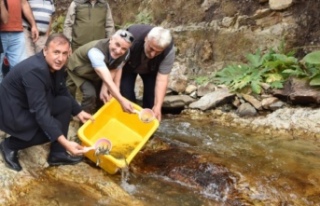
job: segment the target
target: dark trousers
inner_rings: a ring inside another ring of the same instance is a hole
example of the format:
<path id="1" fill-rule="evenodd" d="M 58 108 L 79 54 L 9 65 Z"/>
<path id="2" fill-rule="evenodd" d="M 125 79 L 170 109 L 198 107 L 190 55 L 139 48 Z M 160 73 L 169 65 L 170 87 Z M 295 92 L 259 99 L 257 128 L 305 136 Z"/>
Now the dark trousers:
<path id="1" fill-rule="evenodd" d="M 154 105 L 155 89 L 156 77 L 157 73 L 150 73 L 146 74 L 139 74 L 143 82 L 143 94 L 142 107 L 145 108 L 149 108 L 151 109 Z M 136 103 L 137 102 L 134 90 L 136 78 L 138 74 L 136 73 L 123 72 L 122 75 L 120 87 L 121 94 L 126 98 L 131 101 Z"/>
<path id="2" fill-rule="evenodd" d="M 70 119 L 72 108 L 71 98 L 66 96 L 57 96 L 53 101 L 51 108 L 52 114 L 63 133 L 64 136 L 67 137 L 69 127 Z M 27 148 L 32 146 L 37 145 L 43 144 L 49 142 L 49 140 L 42 129 L 40 127 L 38 131 L 30 141 L 25 141 L 19 138 L 12 136 L 9 137 L 5 139 L 5 143 L 10 149 L 15 150 L 19 150 Z M 58 152 L 62 152 L 66 151 L 64 147 L 57 141 L 53 141 L 51 144 L 51 152 L 53 153 Z"/>
<path id="3" fill-rule="evenodd" d="M 101 101 L 99 96 L 100 94 L 102 83 L 102 81 L 92 82 L 94 81 L 85 81 L 80 87 L 82 94 L 81 106 L 83 110 L 89 113 L 94 114 L 102 105 L 103 107 L 103 102 Z"/>

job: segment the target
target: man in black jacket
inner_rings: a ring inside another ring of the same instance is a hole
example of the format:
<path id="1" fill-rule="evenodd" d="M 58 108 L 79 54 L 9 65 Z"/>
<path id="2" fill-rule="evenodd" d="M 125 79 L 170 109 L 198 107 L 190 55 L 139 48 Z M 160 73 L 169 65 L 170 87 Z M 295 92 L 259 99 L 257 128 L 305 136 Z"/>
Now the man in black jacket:
<path id="1" fill-rule="evenodd" d="M 15 65 L 2 82 L 0 86 L 0 129 L 11 135 L 11 136 L 0 143 L 0 151 L 7 166 L 11 169 L 18 171 L 23 170 L 18 159 L 18 151 L 32 146 L 41 144 L 51 141 L 51 146 L 48 161 L 49 165 L 76 164 L 82 160 L 81 156 L 85 151 L 83 147 L 77 143 L 68 140 L 67 136 L 70 119 L 70 115 L 76 115 L 83 122 L 92 118 L 91 115 L 81 110 L 80 106 L 70 95 L 65 84 L 63 67 L 67 61 L 70 45 L 68 40 L 63 34 L 54 34 L 49 37 L 42 52 L 41 52 Z"/>
<path id="2" fill-rule="evenodd" d="M 143 108 L 151 108 L 154 112 L 156 117 L 160 122 L 161 118 L 161 109 L 164 99 L 168 83 L 170 73 L 174 63 L 175 55 L 172 37 L 170 31 L 161 27 L 155 27 L 148 25 L 132 25 L 127 30 L 132 33 L 135 39 L 133 44 L 130 49 L 130 57 L 123 69 L 121 80 L 120 89 L 123 96 L 136 103 L 136 99 L 134 89 L 136 78 L 138 74 L 142 78 L 144 86 L 143 95 Z"/>

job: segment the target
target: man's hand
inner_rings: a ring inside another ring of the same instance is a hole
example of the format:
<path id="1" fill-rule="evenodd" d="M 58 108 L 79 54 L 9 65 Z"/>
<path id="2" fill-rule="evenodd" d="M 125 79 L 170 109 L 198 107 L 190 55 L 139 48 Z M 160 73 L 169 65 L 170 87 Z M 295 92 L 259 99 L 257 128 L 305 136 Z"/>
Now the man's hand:
<path id="1" fill-rule="evenodd" d="M 152 108 L 152 109 L 155 115 L 155 116 L 160 123 L 162 116 L 161 110 L 161 107 L 159 108 L 155 106 Z"/>
<path id="2" fill-rule="evenodd" d="M 76 116 L 79 118 L 82 123 L 84 123 L 89 120 L 94 121 L 94 119 L 91 114 L 88 113 L 84 111 L 82 111 Z"/>
<path id="3" fill-rule="evenodd" d="M 70 143 L 67 143 L 66 150 L 70 153 L 75 156 L 79 156 L 84 154 L 86 152 L 85 148 L 77 143 L 72 141 L 67 141 Z"/>
<path id="4" fill-rule="evenodd" d="M 36 26 L 35 26 L 31 28 L 31 35 L 33 42 L 36 42 L 38 40 L 39 36 L 39 32 Z"/>
<path id="5" fill-rule="evenodd" d="M 57 139 L 60 144 L 71 154 L 77 156 L 83 155 L 86 152 L 85 147 L 84 147 L 77 143 L 72 141 L 67 140 L 65 137 L 65 136 L 62 135 L 57 138 L 59 139 Z"/>
<path id="6" fill-rule="evenodd" d="M 109 101 L 112 97 L 109 93 L 109 92 L 107 87 L 104 83 L 101 88 L 99 97 L 101 98 L 99 99 L 105 103 Z"/>
<path id="7" fill-rule="evenodd" d="M 130 102 L 126 99 L 124 98 L 120 101 L 119 102 L 121 105 L 123 111 L 129 113 L 133 113 L 134 111 L 133 104 L 132 106 L 131 102 Z"/>

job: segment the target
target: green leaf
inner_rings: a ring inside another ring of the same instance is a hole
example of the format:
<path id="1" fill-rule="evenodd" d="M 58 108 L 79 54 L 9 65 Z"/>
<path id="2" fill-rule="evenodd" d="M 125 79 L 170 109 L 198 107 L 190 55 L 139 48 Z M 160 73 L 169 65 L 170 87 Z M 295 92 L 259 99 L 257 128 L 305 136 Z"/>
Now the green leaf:
<path id="1" fill-rule="evenodd" d="M 281 81 L 275 81 L 270 84 L 270 85 L 272 88 L 281 89 L 283 88 L 283 82 Z"/>
<path id="2" fill-rule="evenodd" d="M 259 49 L 255 54 L 247 54 L 246 57 L 247 61 L 248 59 L 248 63 L 254 67 L 258 67 L 262 64 L 261 57 L 261 53 Z"/>
<path id="3" fill-rule="evenodd" d="M 308 67 L 307 65 L 307 70 L 310 75 L 309 79 L 310 78 L 311 79 L 315 76 L 319 74 L 320 74 L 320 69 L 317 67 L 316 67 L 309 65 Z"/>
<path id="4" fill-rule="evenodd" d="M 244 76 L 243 78 L 237 79 L 230 85 L 232 89 L 236 91 L 237 90 L 241 89 L 247 85 L 249 84 L 250 80 L 250 76 Z"/>
<path id="5" fill-rule="evenodd" d="M 320 74 L 317 75 L 311 79 L 310 83 L 308 84 L 311 86 L 320 86 Z"/>
<path id="6" fill-rule="evenodd" d="M 214 80 L 215 81 L 221 84 L 224 84 L 229 85 L 236 80 L 241 79 L 246 73 L 248 69 L 247 68 L 245 65 L 229 65 L 216 73 L 213 78 Z"/>
<path id="7" fill-rule="evenodd" d="M 269 73 L 271 74 L 267 74 L 265 75 L 266 79 L 265 82 L 267 83 L 271 83 L 276 81 L 280 81 L 284 79 L 283 78 L 281 74 L 277 73 Z"/>
<path id="8" fill-rule="evenodd" d="M 260 85 L 260 82 L 258 81 L 252 81 L 251 84 L 251 88 L 254 93 L 259 94 L 261 93 L 262 89 Z"/>
<path id="9" fill-rule="evenodd" d="M 320 51 L 315 51 L 313 52 L 312 52 L 306 55 L 302 60 L 308 64 L 320 65 Z"/>

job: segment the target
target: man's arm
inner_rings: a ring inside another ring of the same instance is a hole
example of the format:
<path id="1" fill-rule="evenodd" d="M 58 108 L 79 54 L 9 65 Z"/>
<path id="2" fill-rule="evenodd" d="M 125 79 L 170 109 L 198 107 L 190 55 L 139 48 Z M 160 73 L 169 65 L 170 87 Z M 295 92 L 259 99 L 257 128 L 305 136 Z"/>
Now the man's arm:
<path id="1" fill-rule="evenodd" d="M 73 2 L 71 2 L 70 6 L 69 6 L 67 14 L 65 19 L 64 24 L 63 34 L 68 38 L 71 43 L 72 40 L 72 28 L 74 24 L 75 16 L 75 12 L 76 4 Z"/>
<path id="2" fill-rule="evenodd" d="M 172 48 L 165 58 L 161 63 L 159 69 L 156 79 L 155 92 L 155 97 L 153 110 L 155 113 L 156 117 L 160 122 L 161 120 L 161 109 L 165 96 L 167 87 L 169 80 L 169 75 L 172 69 L 175 58 L 175 50 L 173 46 Z"/>
<path id="3" fill-rule="evenodd" d="M 114 32 L 115 32 L 114 20 L 113 19 L 111 10 L 109 4 L 107 4 L 106 20 L 105 30 L 106 32 L 106 38 L 107 38 L 111 37 Z"/>
<path id="4" fill-rule="evenodd" d="M 4 25 L 5 24 L 8 22 L 8 18 L 9 14 L 8 16 L 8 11 L 6 7 L 5 3 L 4 1 L 6 0 L 0 0 L 0 7 L 1 17 L 1 21 Z"/>
<path id="5" fill-rule="evenodd" d="M 31 33 L 33 41 L 34 42 L 38 40 L 39 36 L 39 32 L 37 27 L 36 24 L 31 8 L 27 0 L 21 0 L 22 12 L 24 16 L 27 20 L 31 26 Z"/>
<path id="6" fill-rule="evenodd" d="M 103 86 L 106 86 L 108 90 L 114 98 L 118 100 L 122 107 L 123 111 L 130 113 L 134 112 L 133 111 L 133 108 L 130 102 L 128 101 L 121 95 L 120 90 L 114 82 L 113 78 L 111 74 L 104 61 L 105 56 L 104 55 L 101 51 L 96 48 L 93 48 L 89 50 L 88 55 L 89 58 L 94 69 L 94 70 L 103 82 Z"/>
<path id="7" fill-rule="evenodd" d="M 122 73 L 122 69 L 117 69 L 113 71 L 112 69 L 113 74 L 114 72 L 113 76 L 113 79 L 117 87 L 120 88 L 120 85 Z"/>
<path id="8" fill-rule="evenodd" d="M 156 78 L 155 93 L 155 99 L 153 108 L 152 108 L 158 120 L 161 121 L 161 110 L 164 99 L 166 92 L 167 87 L 169 79 L 169 74 L 164 74 L 158 73 Z"/>

